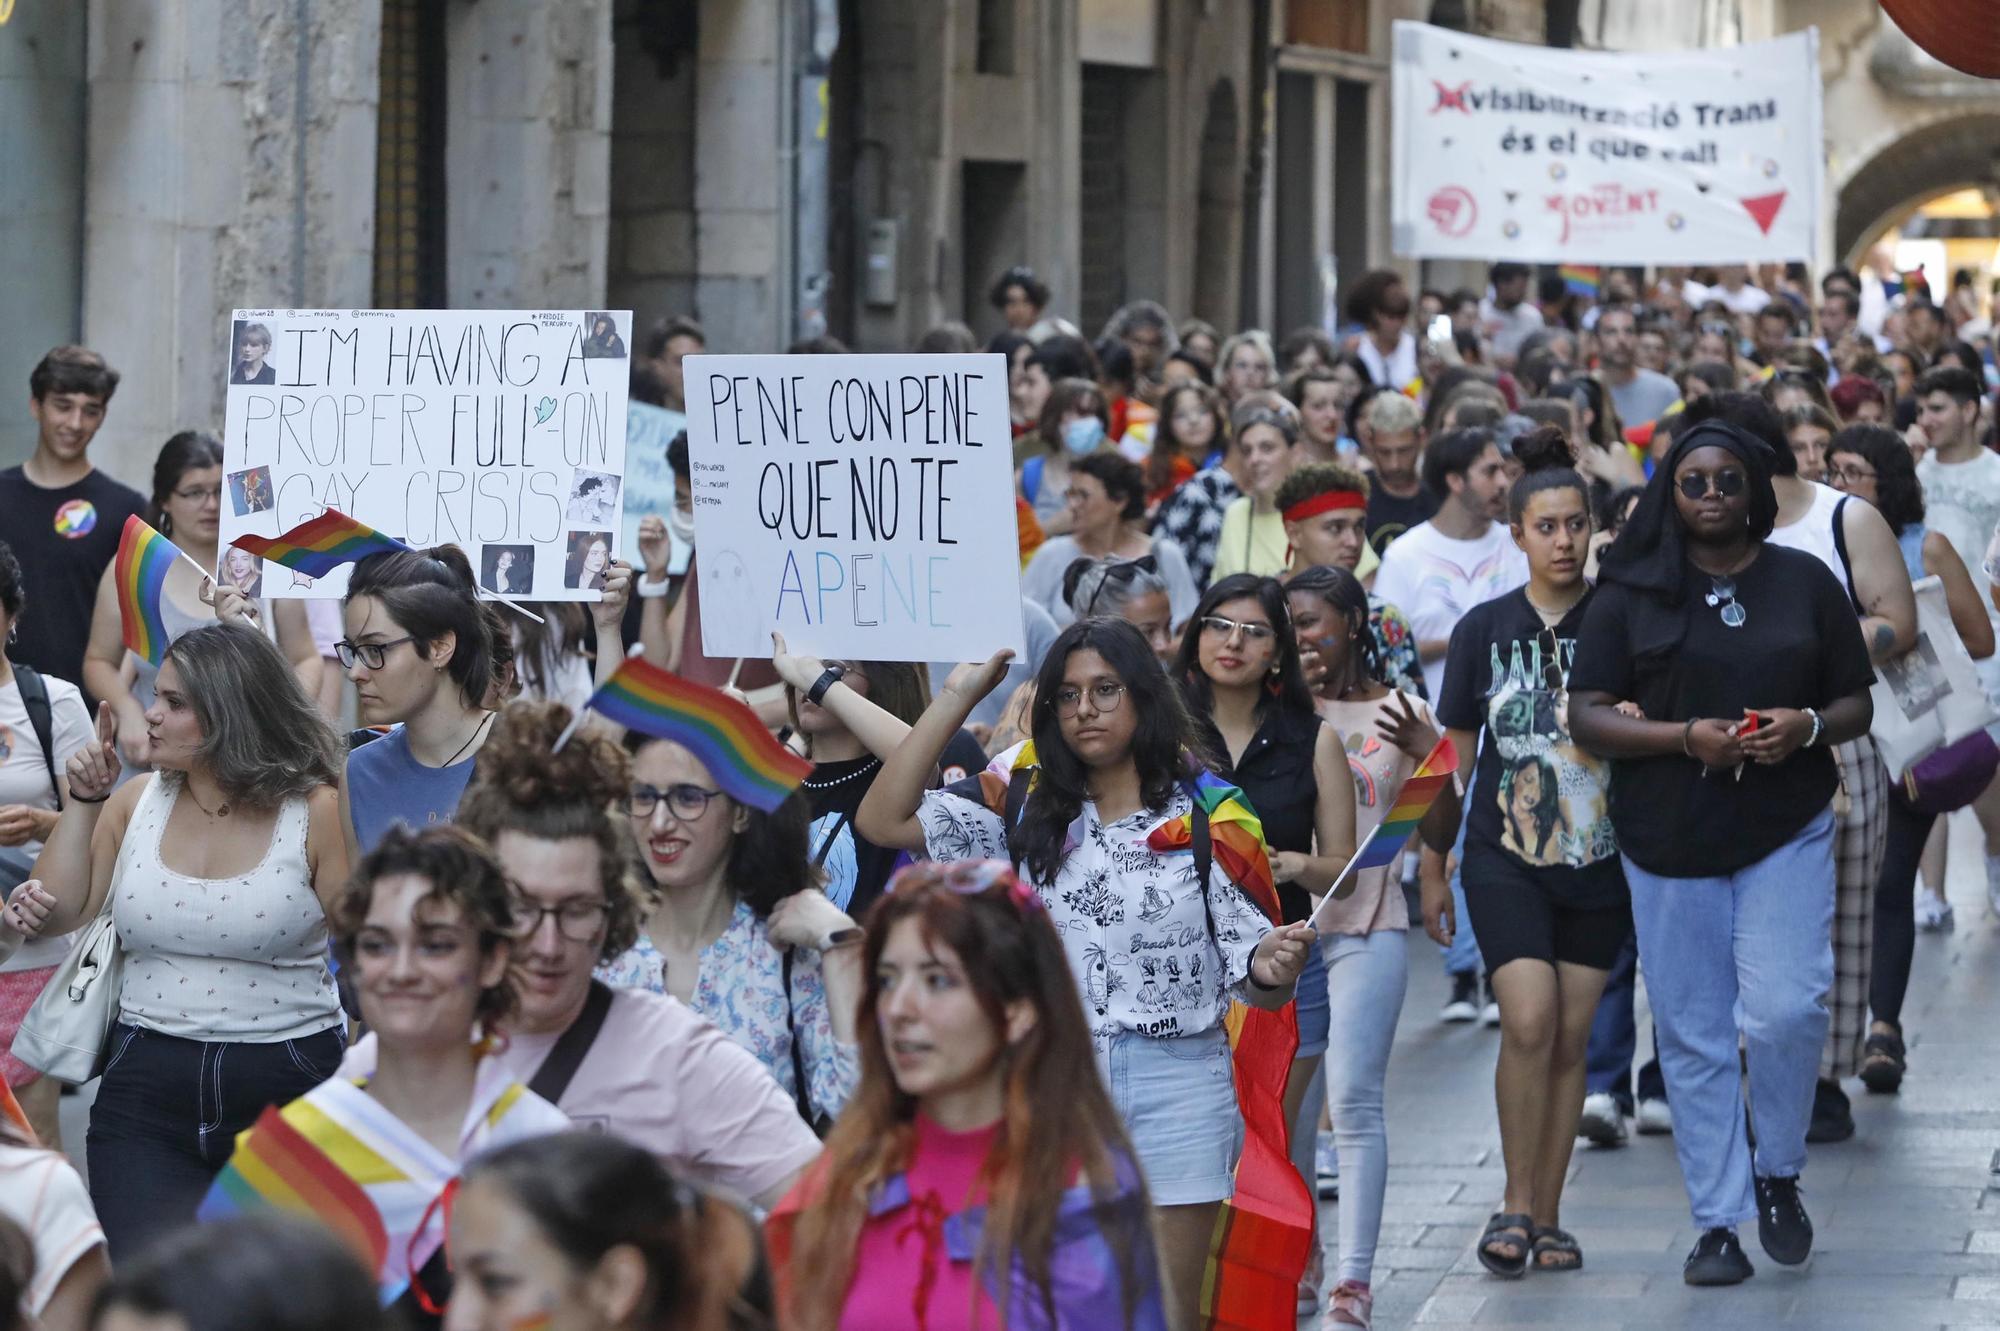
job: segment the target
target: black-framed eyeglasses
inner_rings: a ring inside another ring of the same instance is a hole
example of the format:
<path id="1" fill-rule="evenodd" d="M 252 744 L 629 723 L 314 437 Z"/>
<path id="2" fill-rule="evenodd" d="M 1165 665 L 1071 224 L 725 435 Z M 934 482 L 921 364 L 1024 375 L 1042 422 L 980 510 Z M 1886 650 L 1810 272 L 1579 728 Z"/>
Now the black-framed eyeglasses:
<path id="1" fill-rule="evenodd" d="M 173 491 L 173 496 L 184 503 L 196 504 L 206 501 L 213 501 L 219 506 L 221 501 L 222 487 L 218 485 L 213 487 L 189 487 Z"/>
<path id="2" fill-rule="evenodd" d="M 1747 476 L 1740 470 L 1728 469 L 1713 474 L 1689 473 L 1678 478 L 1676 484 L 1681 495 L 1690 500 L 1701 500 L 1712 490 L 1723 498 L 1733 498 L 1743 493 L 1747 487 Z"/>
<path id="3" fill-rule="evenodd" d="M 358 660 L 371 670 L 383 669 L 388 650 L 399 645 L 416 641 L 414 634 L 379 643 L 357 643 L 344 639 L 335 644 L 336 656 L 343 668 L 352 669 Z"/>
<path id="4" fill-rule="evenodd" d="M 1269 624 L 1236 621 L 1219 615 L 1203 616 L 1199 622 L 1203 631 L 1219 638 L 1227 639 L 1240 631 L 1248 641 L 1259 643 L 1275 640 L 1277 630 Z"/>
<path id="5" fill-rule="evenodd" d="M 512 901 L 514 936 L 519 939 L 529 938 L 539 931 L 544 918 L 554 917 L 559 935 L 568 941 L 580 943 L 594 943 L 608 915 L 609 905 L 602 901 L 571 900 L 555 906 L 544 906 L 518 896 Z"/>
<path id="6" fill-rule="evenodd" d="M 1830 481 L 1837 486 L 1849 486 L 1877 479 L 1878 474 L 1875 470 L 1858 467 L 1837 465 L 1828 467 L 1828 476 Z"/>
<path id="7" fill-rule="evenodd" d="M 663 800 L 674 817 L 683 822 L 692 822 L 702 818 L 711 801 L 723 793 L 719 790 L 712 790 L 689 783 L 679 783 L 662 790 L 646 784 L 635 785 L 619 803 L 623 811 L 637 818 L 650 817 Z"/>
<path id="8" fill-rule="evenodd" d="M 1118 710 L 1126 693 L 1125 685 L 1104 680 L 1091 686 L 1087 692 L 1094 711 L 1099 714 L 1105 714 Z M 1073 686 L 1065 686 L 1056 690 L 1050 704 L 1060 718 L 1068 719 L 1075 716 L 1080 709 L 1086 691 Z"/>

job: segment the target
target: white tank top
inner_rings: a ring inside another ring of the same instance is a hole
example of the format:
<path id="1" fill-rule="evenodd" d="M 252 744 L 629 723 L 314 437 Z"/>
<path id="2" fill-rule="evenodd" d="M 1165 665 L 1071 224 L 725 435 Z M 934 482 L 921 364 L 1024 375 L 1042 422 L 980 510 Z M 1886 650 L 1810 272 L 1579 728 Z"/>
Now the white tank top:
<path id="1" fill-rule="evenodd" d="M 306 847 L 308 808 L 304 797 L 288 798 L 281 807 L 263 861 L 246 873 L 225 878 L 196 878 L 173 871 L 162 862 L 161 834 L 184 784 L 179 773 L 154 774 L 138 801 L 122 841 L 111 887 L 114 920 L 125 959 L 120 1005 L 123 1022 L 163 1034 L 207 1042 L 271 1043 L 319 1033 L 340 1021 L 337 992 L 327 966 L 327 929 L 323 907 L 313 891 Z"/>
<path id="2" fill-rule="evenodd" d="M 1845 591 L 1848 585 L 1847 573 L 1835 544 L 1833 522 L 1842 496 L 1840 492 L 1822 484 L 1812 482 L 1813 502 L 1806 514 L 1792 524 L 1775 528 L 1767 539 L 1771 543 L 1813 555 L 1826 565 Z"/>

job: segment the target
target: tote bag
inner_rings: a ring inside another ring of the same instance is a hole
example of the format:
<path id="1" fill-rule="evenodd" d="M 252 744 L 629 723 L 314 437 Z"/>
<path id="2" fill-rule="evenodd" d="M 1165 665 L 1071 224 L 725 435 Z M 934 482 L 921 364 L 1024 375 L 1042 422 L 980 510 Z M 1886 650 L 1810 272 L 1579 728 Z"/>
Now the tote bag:
<path id="1" fill-rule="evenodd" d="M 1983 729 L 1997 719 L 1972 662 L 1952 622 L 1940 579 L 1930 575 L 1914 584 L 1918 618 L 1917 641 L 1903 657 L 1876 665 L 1877 680 L 1871 687 L 1874 715 L 1870 730 L 1887 768 L 1899 782 L 1918 761 Z"/>
<path id="2" fill-rule="evenodd" d="M 22 1021 L 11 1049 L 15 1058 L 61 1081 L 82 1085 L 102 1071 L 110 1028 L 119 1015 L 123 960 L 110 905 L 117 888 L 115 881 L 104 906 L 60 965 Z"/>

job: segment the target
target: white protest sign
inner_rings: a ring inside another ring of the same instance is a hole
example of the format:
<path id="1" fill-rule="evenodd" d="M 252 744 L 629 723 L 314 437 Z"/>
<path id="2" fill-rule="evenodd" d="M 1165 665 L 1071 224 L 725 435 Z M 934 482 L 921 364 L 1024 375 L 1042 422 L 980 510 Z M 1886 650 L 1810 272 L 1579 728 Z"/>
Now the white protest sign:
<path id="1" fill-rule="evenodd" d="M 1623 54 L 1553 49 L 1468 36 L 1422 23 L 1396 22 L 1392 84 L 1392 231 L 1394 251 L 1409 256 L 1621 264 L 1662 264 L 1812 260 L 1823 191 L 1822 94 L 1815 28 L 1765 42 L 1698 50 Z"/>
<path id="2" fill-rule="evenodd" d="M 785 633 L 789 647 L 823 656 L 899 661 L 982 660 L 1002 646 L 1025 652 L 1005 359 L 993 354 L 909 355 L 690 356 L 685 367 L 703 652 L 710 657 L 770 658 L 772 631 Z"/>
<path id="3" fill-rule="evenodd" d="M 684 574 L 691 549 L 674 534 L 671 519 L 675 498 L 675 479 L 666 455 L 672 439 L 685 428 L 685 414 L 638 400 L 628 404 L 624 497 L 624 541 L 622 547 L 638 567 L 638 529 L 644 517 L 659 516 L 669 526 L 669 574 Z"/>
<path id="4" fill-rule="evenodd" d="M 618 552 L 626 444 L 629 311 L 235 310 L 229 346 L 221 537 L 225 547 L 240 535 L 278 536 L 330 507 L 416 548 L 452 543 L 463 549 L 486 591 L 535 600 L 598 600 L 606 563 Z M 275 567 L 261 585 L 267 597 L 334 597 L 344 592 L 351 565 L 316 580 Z"/>

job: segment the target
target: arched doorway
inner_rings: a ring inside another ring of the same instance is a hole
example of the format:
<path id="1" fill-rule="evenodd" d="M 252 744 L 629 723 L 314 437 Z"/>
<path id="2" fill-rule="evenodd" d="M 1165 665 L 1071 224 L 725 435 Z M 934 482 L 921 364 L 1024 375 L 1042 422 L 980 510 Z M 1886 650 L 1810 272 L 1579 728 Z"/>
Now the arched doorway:
<path id="1" fill-rule="evenodd" d="M 1839 261 L 1854 267 L 1868 246 L 1919 202 L 1961 187 L 1985 188 L 2000 185 L 2000 111 L 1949 117 L 1923 126 L 1883 147 L 1840 187 L 1836 207 L 1834 251 Z"/>

